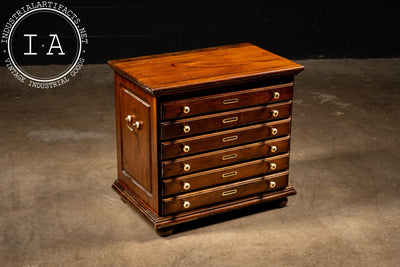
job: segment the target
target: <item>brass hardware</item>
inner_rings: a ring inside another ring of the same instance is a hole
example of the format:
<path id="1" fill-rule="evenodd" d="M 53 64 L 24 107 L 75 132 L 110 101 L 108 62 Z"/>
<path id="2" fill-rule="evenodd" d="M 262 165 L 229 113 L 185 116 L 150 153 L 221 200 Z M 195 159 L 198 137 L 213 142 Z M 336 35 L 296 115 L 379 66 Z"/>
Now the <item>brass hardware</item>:
<path id="1" fill-rule="evenodd" d="M 189 208 L 190 206 L 190 202 L 188 201 L 184 201 L 183 206 L 185 209 Z"/>
<path id="2" fill-rule="evenodd" d="M 125 119 L 127 122 L 127 127 L 130 131 L 134 131 L 134 128 L 140 129 L 141 127 L 141 123 L 138 121 L 137 121 L 133 123 L 132 121 L 133 117 L 130 115 L 128 115 Z"/>
<path id="3" fill-rule="evenodd" d="M 274 135 L 276 135 L 278 132 L 277 128 L 272 128 L 271 130 L 271 134 Z"/>
<path id="4" fill-rule="evenodd" d="M 186 133 L 189 133 L 190 131 L 190 126 L 187 125 L 183 127 L 183 131 Z"/>
<path id="5" fill-rule="evenodd" d="M 277 147 L 273 145 L 273 146 L 270 147 L 270 151 L 274 153 L 275 152 L 277 151 Z"/>
<path id="6" fill-rule="evenodd" d="M 233 141 L 238 139 L 238 136 L 234 135 L 236 136 L 231 136 L 223 138 L 222 141 L 222 142 L 226 142 Z"/>
<path id="7" fill-rule="evenodd" d="M 222 194 L 220 195 L 225 196 L 232 195 L 237 193 L 237 189 L 233 189 L 231 190 L 230 190 L 222 192 Z"/>
<path id="8" fill-rule="evenodd" d="M 226 160 L 233 159 L 237 157 L 237 154 L 233 154 L 229 155 L 226 155 L 222 156 L 222 160 Z"/>
<path id="9" fill-rule="evenodd" d="M 236 103 L 238 102 L 238 98 L 233 98 L 235 99 L 228 99 L 223 101 L 223 103 L 224 105 Z"/>
<path id="10" fill-rule="evenodd" d="M 269 185 L 271 189 L 275 188 L 276 186 L 276 182 L 272 181 L 270 181 Z"/>
<path id="11" fill-rule="evenodd" d="M 185 152 L 189 152 L 190 151 L 190 147 L 188 145 L 184 145 L 186 146 L 183 146 L 183 151 Z"/>
<path id="12" fill-rule="evenodd" d="M 280 95 L 280 93 L 278 92 L 274 92 L 273 95 L 274 100 L 275 99 L 279 99 Z"/>
<path id="13" fill-rule="evenodd" d="M 189 114 L 190 110 L 189 106 L 184 106 L 183 109 L 183 113 L 187 114 L 188 112 Z"/>
<path id="14" fill-rule="evenodd" d="M 278 110 L 273 110 L 272 113 L 273 118 L 274 117 L 278 117 L 279 113 Z"/>
<path id="15" fill-rule="evenodd" d="M 235 176 L 238 174 L 237 171 L 233 171 L 231 172 L 222 174 L 222 178 L 225 178 Z"/>
<path id="16" fill-rule="evenodd" d="M 188 182 L 184 183 L 183 188 L 185 190 L 191 189 L 190 188 L 190 183 L 186 183 Z M 190 204 L 189 203 L 189 205 L 190 205 Z"/>
<path id="17" fill-rule="evenodd" d="M 223 124 L 230 123 L 238 121 L 238 117 L 231 117 L 233 118 L 229 118 L 223 119 L 222 123 L 223 121 Z"/>
<path id="18" fill-rule="evenodd" d="M 190 164 L 184 164 L 183 168 L 185 172 L 186 171 L 189 171 L 190 169 Z"/>
<path id="19" fill-rule="evenodd" d="M 271 170 L 275 170 L 277 167 L 278 166 L 274 163 L 270 163 L 270 168 Z"/>

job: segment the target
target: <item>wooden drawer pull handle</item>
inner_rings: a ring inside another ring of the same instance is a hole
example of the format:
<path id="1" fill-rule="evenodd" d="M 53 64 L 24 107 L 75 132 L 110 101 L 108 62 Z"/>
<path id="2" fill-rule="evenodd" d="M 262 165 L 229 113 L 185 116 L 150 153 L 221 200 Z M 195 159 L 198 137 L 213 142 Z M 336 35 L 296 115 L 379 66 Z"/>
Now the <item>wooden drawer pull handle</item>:
<path id="1" fill-rule="evenodd" d="M 235 99 L 228 99 L 223 101 L 223 104 L 226 105 L 236 103 L 239 101 L 238 98 L 233 98 Z"/>
<path id="2" fill-rule="evenodd" d="M 238 121 L 238 117 L 231 117 L 233 118 L 229 118 L 223 119 L 222 123 L 223 121 L 223 124 L 230 123 Z"/>
<path id="3" fill-rule="evenodd" d="M 223 196 L 227 196 L 232 195 L 237 193 L 237 189 L 234 189 L 230 190 L 222 192 L 221 196 L 222 195 Z"/>
<path id="4" fill-rule="evenodd" d="M 222 178 L 232 177 L 237 175 L 238 174 L 237 171 L 235 171 L 231 172 L 222 174 Z"/>
<path id="5" fill-rule="evenodd" d="M 226 155 L 222 156 L 222 160 L 224 161 L 225 160 L 233 159 L 237 157 L 237 154 L 232 154 L 230 155 Z"/>
<path id="6" fill-rule="evenodd" d="M 238 136 L 234 135 L 236 136 L 231 136 L 223 138 L 222 141 L 222 142 L 226 142 L 233 141 L 238 139 Z"/>

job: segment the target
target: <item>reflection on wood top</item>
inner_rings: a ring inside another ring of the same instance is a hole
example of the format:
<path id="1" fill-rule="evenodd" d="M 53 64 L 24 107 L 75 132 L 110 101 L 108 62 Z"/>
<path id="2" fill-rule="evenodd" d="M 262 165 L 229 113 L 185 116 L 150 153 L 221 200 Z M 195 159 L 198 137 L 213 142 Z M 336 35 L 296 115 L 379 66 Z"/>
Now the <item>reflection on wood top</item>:
<path id="1" fill-rule="evenodd" d="M 296 63 L 248 43 L 229 45 L 210 48 L 171 53 L 116 60 L 109 61 L 108 63 L 113 69 L 155 95 L 167 93 L 176 89 L 181 89 L 192 87 L 206 86 L 210 83 L 216 83 L 225 84 L 239 80 L 253 80 L 262 78 L 275 77 L 286 75 L 294 75 L 302 71 L 304 67 Z"/>

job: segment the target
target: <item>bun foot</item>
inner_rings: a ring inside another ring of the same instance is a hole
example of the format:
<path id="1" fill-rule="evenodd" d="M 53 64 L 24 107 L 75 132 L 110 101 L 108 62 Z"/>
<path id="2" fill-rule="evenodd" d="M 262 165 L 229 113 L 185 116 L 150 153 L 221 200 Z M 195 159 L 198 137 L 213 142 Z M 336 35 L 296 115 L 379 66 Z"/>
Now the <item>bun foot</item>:
<path id="1" fill-rule="evenodd" d="M 287 197 L 284 198 L 277 201 L 277 206 L 280 208 L 282 208 L 286 206 L 288 201 Z"/>
<path id="2" fill-rule="evenodd" d="M 172 227 L 167 227 L 165 228 L 157 229 L 156 231 L 158 235 L 163 236 L 161 237 L 166 237 L 170 235 L 174 232 L 174 228 Z"/>

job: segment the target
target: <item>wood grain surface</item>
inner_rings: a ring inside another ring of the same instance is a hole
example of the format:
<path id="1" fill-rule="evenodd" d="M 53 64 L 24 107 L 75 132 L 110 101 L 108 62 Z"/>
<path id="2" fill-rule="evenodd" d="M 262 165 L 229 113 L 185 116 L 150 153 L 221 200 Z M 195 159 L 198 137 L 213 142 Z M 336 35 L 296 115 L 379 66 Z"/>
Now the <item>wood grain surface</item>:
<path id="1" fill-rule="evenodd" d="M 177 88 L 204 85 L 211 83 L 215 85 L 219 83 L 233 82 L 238 80 L 264 78 L 286 75 L 295 75 L 305 68 L 298 64 L 249 43 L 238 44 L 202 49 L 140 57 L 109 61 L 108 63 L 113 69 L 154 95 L 160 95 L 175 92 Z"/>

